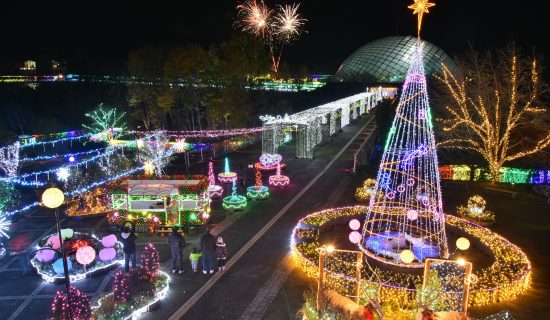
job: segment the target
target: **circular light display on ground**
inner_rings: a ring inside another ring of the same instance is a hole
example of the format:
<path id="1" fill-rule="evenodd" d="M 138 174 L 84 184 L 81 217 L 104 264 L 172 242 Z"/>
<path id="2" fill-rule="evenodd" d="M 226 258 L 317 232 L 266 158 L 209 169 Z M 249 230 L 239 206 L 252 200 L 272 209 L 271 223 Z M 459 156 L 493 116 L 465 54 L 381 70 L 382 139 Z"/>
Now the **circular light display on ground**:
<path id="1" fill-rule="evenodd" d="M 475 275 L 466 280 L 470 283 L 470 293 L 468 301 L 470 307 L 480 307 L 513 300 L 530 288 L 531 279 L 531 263 L 523 251 L 506 239 L 486 228 L 453 215 L 442 215 L 448 228 L 452 228 L 457 233 L 472 240 L 479 241 L 483 246 L 483 254 L 471 262 L 476 264 L 477 259 L 488 259 L 492 262 L 482 267 L 479 263 Z M 314 277 L 318 275 L 318 265 L 319 253 L 314 249 L 322 247 L 321 237 L 324 231 L 330 230 L 332 236 L 336 232 L 349 233 L 348 225 L 341 226 L 340 220 L 348 221 L 363 215 L 367 210 L 369 206 L 353 206 L 348 207 L 329 209 L 311 214 L 299 221 L 293 231 L 291 241 L 291 249 L 295 264 L 309 276 Z M 380 295 L 385 298 L 386 303 L 400 305 L 416 305 L 416 298 L 415 289 L 411 287 L 411 283 L 422 283 L 422 275 L 412 272 L 410 266 L 417 262 L 413 261 L 410 265 L 395 266 L 390 263 L 381 263 L 376 266 L 382 270 L 378 274 L 379 278 L 365 278 L 361 280 L 361 285 L 374 285 L 380 287 Z M 348 277 L 354 277 L 355 273 L 346 274 L 342 269 L 338 269 L 338 264 L 333 265 L 327 264 L 327 281 L 334 281 L 336 285 L 345 285 L 341 282 Z M 365 263 L 362 270 L 368 275 L 372 275 L 372 271 Z M 416 252 L 412 252 L 416 259 L 420 259 Z M 368 255 L 367 259 L 374 258 Z M 345 262 L 353 263 L 354 260 Z"/>
<path id="2" fill-rule="evenodd" d="M 284 175 L 273 175 L 268 177 L 270 178 L 268 179 L 270 187 L 271 186 L 281 188 L 285 187 L 289 185 L 290 181 L 289 177 Z"/>
<path id="3" fill-rule="evenodd" d="M 227 211 L 235 211 L 242 210 L 246 207 L 247 203 L 247 198 L 243 196 L 238 195 L 236 196 L 229 196 L 224 198 L 223 200 L 222 207 Z"/>
<path id="4" fill-rule="evenodd" d="M 223 172 L 218 174 L 218 181 L 221 183 L 232 183 L 232 182 L 237 180 L 238 176 L 235 172 Z"/>
<path id="5" fill-rule="evenodd" d="M 214 185 L 210 184 L 208 188 L 208 191 L 210 199 L 216 199 L 221 197 L 223 193 L 223 187 L 219 185 Z"/>
<path id="6" fill-rule="evenodd" d="M 267 199 L 270 195 L 268 187 L 264 186 L 252 186 L 247 188 L 247 197 L 253 200 L 260 200 Z"/>

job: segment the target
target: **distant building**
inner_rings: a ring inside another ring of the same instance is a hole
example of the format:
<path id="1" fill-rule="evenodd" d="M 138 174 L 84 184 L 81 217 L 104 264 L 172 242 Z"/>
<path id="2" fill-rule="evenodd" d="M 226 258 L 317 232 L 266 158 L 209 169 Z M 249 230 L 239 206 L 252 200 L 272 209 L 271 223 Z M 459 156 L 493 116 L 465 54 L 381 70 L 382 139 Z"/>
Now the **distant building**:
<path id="1" fill-rule="evenodd" d="M 20 70 L 25 71 L 36 71 L 37 66 L 36 61 L 32 60 L 28 60 L 24 62 L 22 67 L 20 67 Z"/>
<path id="2" fill-rule="evenodd" d="M 412 55 L 417 45 L 418 41 L 417 37 L 403 36 L 395 36 L 379 39 L 366 44 L 351 54 L 342 64 L 332 79 L 338 82 L 357 82 L 380 83 L 402 83 L 405 79 Z M 454 62 L 443 50 L 431 43 L 423 40 L 422 42 L 423 46 L 424 62 L 427 77 L 429 78 L 436 74 L 441 73 L 441 63 L 452 69 L 454 68 Z"/>

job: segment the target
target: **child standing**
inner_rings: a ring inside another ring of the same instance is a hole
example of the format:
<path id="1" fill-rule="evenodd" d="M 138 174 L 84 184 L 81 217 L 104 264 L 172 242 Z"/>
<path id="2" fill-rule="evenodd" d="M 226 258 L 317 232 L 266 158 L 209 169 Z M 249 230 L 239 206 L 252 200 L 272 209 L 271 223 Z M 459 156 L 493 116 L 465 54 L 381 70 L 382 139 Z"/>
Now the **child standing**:
<path id="1" fill-rule="evenodd" d="M 199 258 L 203 255 L 199 252 L 198 252 L 197 248 L 193 248 L 192 252 L 190 254 L 189 258 L 191 262 L 192 268 L 194 273 L 198 272 L 198 264 Z"/>
<path id="2" fill-rule="evenodd" d="M 220 272 L 225 270 L 225 265 L 227 257 L 227 248 L 221 236 L 218 236 L 216 244 L 216 255 L 218 263 L 218 271 Z"/>

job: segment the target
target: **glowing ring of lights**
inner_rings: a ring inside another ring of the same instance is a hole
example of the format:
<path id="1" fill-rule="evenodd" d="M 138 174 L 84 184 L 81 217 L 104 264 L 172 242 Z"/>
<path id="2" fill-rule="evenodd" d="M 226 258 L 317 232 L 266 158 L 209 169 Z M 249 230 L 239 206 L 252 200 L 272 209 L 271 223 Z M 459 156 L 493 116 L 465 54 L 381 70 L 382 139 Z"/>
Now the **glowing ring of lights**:
<path id="1" fill-rule="evenodd" d="M 210 199 L 216 199 L 221 197 L 223 193 L 223 187 L 219 185 L 209 185 L 208 190 L 208 192 Z"/>
<path id="2" fill-rule="evenodd" d="M 405 191 L 405 187 L 406 186 L 400 185 L 397 187 L 397 191 L 401 193 Z"/>
<path id="3" fill-rule="evenodd" d="M 218 174 L 218 181 L 221 183 L 232 183 L 232 182 L 237 180 L 238 176 L 235 172 L 223 172 Z"/>
<path id="4" fill-rule="evenodd" d="M 122 251 L 123 245 L 118 240 L 113 248 L 116 250 L 116 257 L 110 261 L 101 261 L 101 259 L 95 259 L 95 261 L 85 267 L 75 262 L 72 268 L 69 272 L 69 278 L 71 282 L 75 282 L 81 280 L 98 273 L 103 273 L 115 268 L 120 264 L 124 264 L 124 255 Z M 37 272 L 45 281 L 49 282 L 64 281 L 65 279 L 64 274 L 58 274 L 53 271 L 53 260 L 49 263 L 41 263 L 35 255 L 31 260 L 31 265 L 35 268 Z M 99 249 L 104 248 L 101 242 L 101 239 L 92 234 L 86 233 L 74 232 L 75 236 L 80 235 L 85 237 L 91 239 L 95 247 Z M 39 240 L 35 250 L 38 250 L 46 248 L 47 240 L 54 235 L 49 235 Z M 59 257 L 59 252 L 55 254 Z"/>
<path id="5" fill-rule="evenodd" d="M 395 197 L 395 193 L 392 191 L 390 191 L 390 192 L 386 194 L 386 198 L 391 200 L 392 199 L 396 198 Z"/>
<path id="6" fill-rule="evenodd" d="M 246 197 L 244 196 L 239 195 L 235 196 L 230 196 L 223 198 L 223 200 L 222 207 L 227 211 L 238 211 L 244 209 L 246 206 L 248 201 Z"/>
<path id="7" fill-rule="evenodd" d="M 264 186 L 252 186 L 247 188 L 247 197 L 253 200 L 260 200 L 267 199 L 270 195 L 268 187 Z"/>
<path id="8" fill-rule="evenodd" d="M 258 168 L 262 171 L 273 171 L 277 170 L 277 164 L 271 166 L 267 166 L 263 164 L 260 162 L 256 162 L 254 165 L 255 168 Z M 286 167 L 286 164 L 281 162 L 280 164 L 280 168 L 282 169 Z"/>
<path id="9" fill-rule="evenodd" d="M 522 294 L 530 287 L 531 275 L 531 263 L 523 251 L 503 237 L 484 227 L 455 216 L 445 215 L 446 224 L 450 227 L 457 229 L 471 240 L 479 241 L 490 250 L 494 263 L 478 271 L 477 275 L 468 279 L 470 286 L 469 306 L 484 306 L 511 300 Z M 291 250 L 295 264 L 310 276 L 315 278 L 318 274 L 318 253 L 315 249 L 319 247 L 318 238 L 323 225 L 343 217 L 349 219 L 361 216 L 368 210 L 368 206 L 354 206 L 339 208 L 329 209 L 311 214 L 300 220 L 294 229 L 291 236 Z M 421 281 L 421 276 L 403 273 L 387 268 L 380 272 L 381 289 L 380 294 L 381 300 L 390 303 L 394 302 L 400 305 L 416 305 L 414 289 L 410 287 L 411 281 Z M 355 275 L 342 274 L 337 271 L 331 271 L 329 265 L 325 272 L 326 281 L 338 281 Z M 362 268 L 368 268 L 366 263 Z M 364 284 L 369 280 L 363 279 Z M 305 232 L 313 229 L 314 232 Z"/>
<path id="10" fill-rule="evenodd" d="M 412 186 L 416 183 L 415 182 L 413 178 L 408 178 L 406 182 L 407 186 Z"/>
<path id="11" fill-rule="evenodd" d="M 281 188 L 285 187 L 289 185 L 290 181 L 289 177 L 284 175 L 271 175 L 273 176 L 269 176 L 268 181 L 269 185 L 275 187 Z"/>

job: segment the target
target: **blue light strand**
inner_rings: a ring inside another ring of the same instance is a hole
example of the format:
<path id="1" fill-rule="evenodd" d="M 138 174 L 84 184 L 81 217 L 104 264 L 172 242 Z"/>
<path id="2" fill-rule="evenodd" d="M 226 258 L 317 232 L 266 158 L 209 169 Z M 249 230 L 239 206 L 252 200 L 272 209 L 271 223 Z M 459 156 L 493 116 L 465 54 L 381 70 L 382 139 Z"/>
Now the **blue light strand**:
<path id="1" fill-rule="evenodd" d="M 84 155 L 91 154 L 95 152 L 99 152 L 103 150 L 107 149 L 107 147 L 103 148 L 99 148 L 87 151 L 77 152 L 75 153 L 57 154 L 40 156 L 23 158 L 18 161 L 23 162 L 28 162 L 44 160 L 49 160 L 59 158 L 67 158 L 73 156 L 79 156 Z"/>
<path id="2" fill-rule="evenodd" d="M 86 192 L 93 188 L 100 186 L 104 184 L 118 179 L 131 174 L 140 170 L 143 170 L 143 165 L 142 165 L 123 171 L 116 175 L 103 180 L 98 181 L 91 184 L 87 186 L 74 190 L 70 192 L 65 192 L 65 197 L 72 197 Z M 2 215 L 12 216 L 16 214 L 24 212 L 32 208 L 39 206 L 42 203 L 36 201 L 28 205 L 19 209 L 8 212 L 3 212 Z"/>
<path id="3" fill-rule="evenodd" d="M 77 167 L 84 165 L 102 157 L 112 154 L 119 149 L 123 148 L 134 143 L 134 141 L 132 140 L 121 145 L 113 147 L 109 150 L 104 153 L 102 153 L 82 161 L 67 165 L 66 167 Z M 25 178 L 34 176 L 35 177 L 39 175 L 53 173 L 57 172 L 61 168 L 57 167 L 52 169 L 47 170 L 28 173 L 20 175 L 16 177 L 9 178 L 5 177 L 0 177 L 0 181 L 11 183 L 13 180 L 16 184 L 18 180 L 21 181 Z M 148 136 L 147 139 L 152 136 Z"/>
<path id="4" fill-rule="evenodd" d="M 83 138 L 90 137 L 94 134 L 89 133 L 74 137 L 69 137 L 61 138 L 53 140 L 37 142 L 25 144 L 21 144 L 21 148 L 25 148 L 43 145 L 59 143 L 62 143 L 66 141 L 75 140 L 79 140 Z"/>

